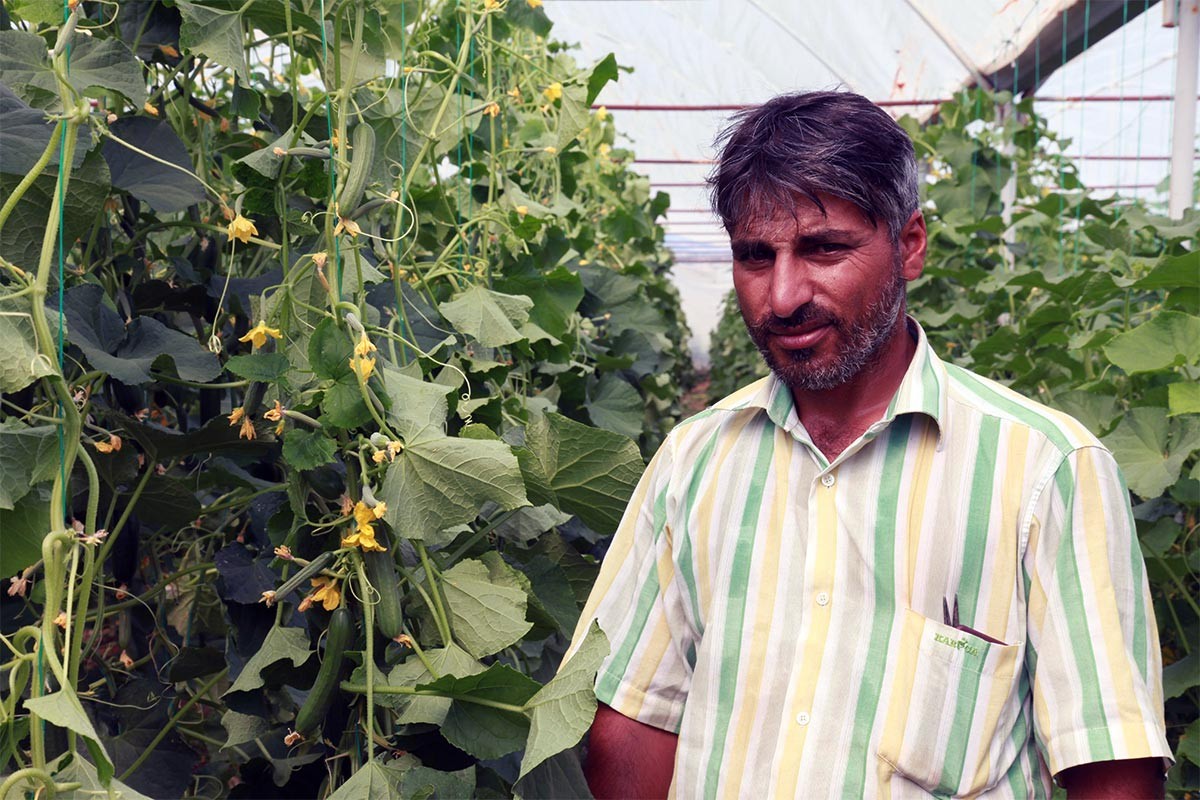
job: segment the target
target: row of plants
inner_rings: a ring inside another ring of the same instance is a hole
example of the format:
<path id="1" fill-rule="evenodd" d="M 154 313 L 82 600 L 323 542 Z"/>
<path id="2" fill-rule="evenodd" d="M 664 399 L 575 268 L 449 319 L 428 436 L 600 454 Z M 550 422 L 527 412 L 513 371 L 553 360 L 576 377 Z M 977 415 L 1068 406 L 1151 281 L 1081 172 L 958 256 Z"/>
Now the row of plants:
<path id="1" fill-rule="evenodd" d="M 0 596 L 0 797 L 115 794 L 136 797 L 559 797 L 587 795 L 573 748 L 596 709 L 591 680 L 609 645 L 596 627 L 559 668 L 604 547 L 650 454 L 673 425 L 690 371 L 684 321 L 658 222 L 670 200 L 625 166 L 611 115 L 593 103 L 619 70 L 612 56 L 583 68 L 554 40 L 540 0 L 186 0 L 109 3 L 14 0 L 0 12 L 0 464 L 0 569 L 8 590 Z"/>
<path id="2" fill-rule="evenodd" d="M 1126 198 L 1095 198 L 1079 180 L 1075 166 L 1062 155 L 1065 145 L 1034 112 L 1032 97 L 1015 102 L 1010 94 L 972 91 L 941 107 L 930 122 L 902 119 L 927 170 L 922 202 L 929 232 L 929 251 L 923 276 L 909 286 L 909 306 L 940 356 L 1077 417 L 1114 452 L 1128 484 L 1152 591 L 1163 653 L 1167 731 L 1177 759 L 1167 787 L 1173 793 L 1200 789 L 1200 525 L 1200 250 L 1200 213 L 1189 209 L 1181 221 L 1170 219 Z M 711 344 L 712 393 L 717 397 L 766 373 L 730 294 Z"/>

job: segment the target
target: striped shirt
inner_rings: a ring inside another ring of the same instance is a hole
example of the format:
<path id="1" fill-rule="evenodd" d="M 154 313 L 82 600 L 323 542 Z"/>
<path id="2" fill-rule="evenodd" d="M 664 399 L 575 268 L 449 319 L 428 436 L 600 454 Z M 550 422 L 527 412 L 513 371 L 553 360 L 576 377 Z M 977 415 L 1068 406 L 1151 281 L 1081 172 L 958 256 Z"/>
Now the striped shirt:
<path id="1" fill-rule="evenodd" d="M 787 388 L 771 375 L 677 426 L 654 457 L 632 498 L 582 616 L 576 643 L 595 617 L 613 644 L 595 684 L 598 699 L 629 717 L 679 735 L 671 796 L 683 798 L 830 798 L 952 796 L 1049 797 L 1052 774 L 1073 766 L 1103 760 L 1170 756 L 1164 733 L 1160 652 L 1149 591 L 1123 480 L 1111 454 L 1077 421 L 937 358 L 917 324 L 911 323 L 918 349 L 886 414 L 831 463 L 810 440 Z M 994 643 L 945 623 L 943 601 L 957 598 L 961 624 L 999 641 Z"/>

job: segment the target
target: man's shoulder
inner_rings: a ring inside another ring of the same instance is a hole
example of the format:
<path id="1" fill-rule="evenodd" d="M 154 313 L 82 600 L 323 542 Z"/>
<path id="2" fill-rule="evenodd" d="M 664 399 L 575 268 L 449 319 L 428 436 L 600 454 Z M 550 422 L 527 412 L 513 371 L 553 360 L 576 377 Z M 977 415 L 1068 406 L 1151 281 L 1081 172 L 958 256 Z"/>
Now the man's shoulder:
<path id="1" fill-rule="evenodd" d="M 677 423 L 669 433 L 663 447 L 668 447 L 684 462 L 726 434 L 744 428 L 736 422 L 743 416 L 761 414 L 766 419 L 765 399 L 769 399 L 772 388 L 769 375 L 752 383 L 711 404 L 703 410 Z"/>
<path id="2" fill-rule="evenodd" d="M 1054 408 L 1019 393 L 997 381 L 977 374 L 957 365 L 945 363 L 948 401 L 954 413 L 997 418 L 1012 425 L 1025 428 L 1063 455 L 1085 447 L 1103 447 L 1094 434 L 1080 421 L 1066 412 Z"/>
<path id="3" fill-rule="evenodd" d="M 687 435 L 693 435 L 720 425 L 729 415 L 747 411 L 755 412 L 763 409 L 762 399 L 771 391 L 771 377 L 767 376 L 753 382 L 716 401 L 703 410 L 681 421 L 674 430 Z"/>

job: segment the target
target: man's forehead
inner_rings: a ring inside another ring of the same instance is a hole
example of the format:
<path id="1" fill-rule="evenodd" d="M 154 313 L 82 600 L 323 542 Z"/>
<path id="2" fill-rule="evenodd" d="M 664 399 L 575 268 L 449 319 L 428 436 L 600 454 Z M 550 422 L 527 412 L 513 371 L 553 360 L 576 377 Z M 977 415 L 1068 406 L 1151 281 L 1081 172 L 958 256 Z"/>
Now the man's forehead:
<path id="1" fill-rule="evenodd" d="M 832 230 L 843 231 L 862 227 L 873 228 L 855 205 L 843 199 L 823 194 L 819 199 L 824 209 L 805 196 L 797 196 L 789 203 L 775 202 L 748 209 L 731 233 L 731 238 L 737 240 L 789 240 L 824 234 Z"/>

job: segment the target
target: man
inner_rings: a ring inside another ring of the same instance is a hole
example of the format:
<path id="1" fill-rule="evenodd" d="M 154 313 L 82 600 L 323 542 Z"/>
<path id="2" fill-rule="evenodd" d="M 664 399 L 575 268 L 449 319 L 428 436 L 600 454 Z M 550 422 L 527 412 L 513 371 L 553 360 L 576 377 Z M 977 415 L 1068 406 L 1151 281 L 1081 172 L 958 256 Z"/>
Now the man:
<path id="1" fill-rule="evenodd" d="M 727 133 L 712 183 L 715 206 L 731 236 L 734 283 L 744 321 L 773 373 L 679 425 L 650 463 L 614 539 L 576 637 L 597 617 L 613 647 L 596 680 L 601 705 L 591 732 L 586 774 L 600 797 L 764 798 L 981 796 L 1048 797 L 1054 775 L 1073 798 L 1161 796 L 1165 760 L 1160 658 L 1153 613 L 1124 486 L 1112 457 L 1078 422 L 936 358 L 919 325 L 905 314 L 905 283 L 920 276 L 927 244 L 911 141 L 885 112 L 853 93 L 784 95 L 742 115 Z"/>

